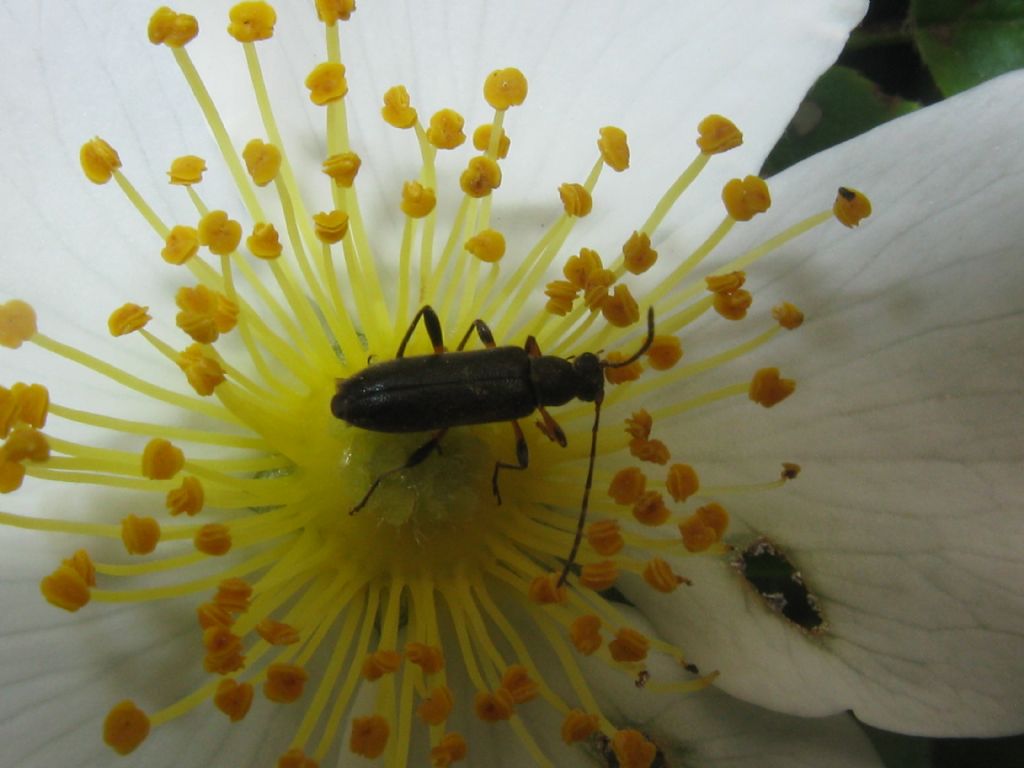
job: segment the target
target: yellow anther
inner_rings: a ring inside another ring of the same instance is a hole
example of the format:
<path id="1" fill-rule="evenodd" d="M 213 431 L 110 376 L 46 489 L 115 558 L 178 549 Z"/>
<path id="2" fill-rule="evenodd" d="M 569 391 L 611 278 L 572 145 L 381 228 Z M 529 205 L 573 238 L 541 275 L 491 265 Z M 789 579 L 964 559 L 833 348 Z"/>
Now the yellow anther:
<path id="1" fill-rule="evenodd" d="M 612 325 L 618 327 L 627 327 L 638 322 L 640 314 L 638 304 L 626 285 L 620 284 L 615 287 L 613 294 L 601 305 L 601 311 L 605 319 Z"/>
<path id="2" fill-rule="evenodd" d="M 324 243 L 335 244 L 341 241 L 348 232 L 349 220 L 348 214 L 344 211 L 337 209 L 328 212 L 321 212 L 313 216 L 314 226 L 317 237 Z"/>
<path id="3" fill-rule="evenodd" d="M 168 174 L 171 184 L 187 186 L 200 183 L 207 168 L 204 158 L 192 155 L 185 155 L 177 158 L 172 161 Z"/>
<path id="4" fill-rule="evenodd" d="M 645 491 L 633 506 L 632 511 L 633 517 L 639 522 L 648 526 L 658 526 L 664 524 L 669 518 L 671 514 L 661 494 L 655 491 Z"/>
<path id="5" fill-rule="evenodd" d="M 381 110 L 382 117 L 388 124 L 400 129 L 407 129 L 413 127 L 417 121 L 417 110 L 410 106 L 410 97 L 404 85 L 396 85 L 387 90 L 383 97 L 384 105 Z"/>
<path id="6" fill-rule="evenodd" d="M 434 190 L 415 181 L 408 181 L 403 184 L 402 195 L 400 206 L 403 213 L 412 218 L 422 218 L 428 215 L 433 211 L 436 204 L 436 195 Z"/>
<path id="7" fill-rule="evenodd" d="M 676 502 L 683 502 L 699 490 L 699 478 L 692 466 L 685 464 L 673 464 L 669 469 L 666 483 L 668 492 Z"/>
<path id="8" fill-rule="evenodd" d="M 619 573 L 618 567 L 614 561 L 607 560 L 585 565 L 581 568 L 580 577 L 580 583 L 584 586 L 595 591 L 601 591 L 611 588 L 617 580 Z"/>
<path id="9" fill-rule="evenodd" d="M 573 217 L 584 217 L 591 212 L 593 203 L 591 194 L 581 185 L 577 183 L 563 183 L 559 188 L 559 194 L 566 215 Z"/>
<path id="10" fill-rule="evenodd" d="M 474 198 L 484 198 L 501 185 L 502 176 L 500 168 L 496 162 L 487 156 L 477 156 L 470 160 L 467 169 L 460 175 L 460 186 L 464 193 Z"/>
<path id="11" fill-rule="evenodd" d="M 579 653 L 589 656 L 598 650 L 601 646 L 603 641 L 600 633 L 601 625 L 600 618 L 592 614 L 587 614 L 578 617 L 571 622 L 569 629 L 570 640 Z"/>
<path id="12" fill-rule="evenodd" d="M 737 321 L 743 319 L 752 303 L 752 295 L 743 288 L 729 293 L 715 293 L 713 300 L 713 305 L 716 312 L 725 319 Z"/>
<path id="13" fill-rule="evenodd" d="M 240 721 L 246 716 L 252 704 L 254 693 L 252 685 L 248 683 L 237 683 L 233 678 L 225 678 L 220 681 L 213 698 L 215 706 L 223 713 L 229 717 L 232 722 Z"/>
<path id="14" fill-rule="evenodd" d="M 161 252 L 162 258 L 167 262 L 174 265 L 182 265 L 197 254 L 200 244 L 198 230 L 192 227 L 181 225 L 176 225 L 170 231 L 165 240 L 165 246 Z"/>
<path id="15" fill-rule="evenodd" d="M 631 628 L 625 627 L 620 629 L 613 640 L 609 642 L 608 648 L 612 658 L 619 662 L 634 662 L 641 661 L 646 658 L 650 644 L 645 635 Z"/>
<path id="16" fill-rule="evenodd" d="M 752 378 L 748 392 L 749 399 L 765 407 L 771 407 L 784 400 L 795 391 L 796 383 L 793 379 L 782 379 L 777 368 L 772 367 L 758 370 Z"/>
<path id="17" fill-rule="evenodd" d="M 630 272 L 638 275 L 647 271 L 657 261 L 658 252 L 651 248 L 650 239 L 646 233 L 634 231 L 622 247 L 625 268 Z"/>
<path id="18" fill-rule="evenodd" d="M 329 26 L 334 26 L 338 20 L 347 21 L 356 9 L 356 0 L 315 0 L 316 7 L 319 19 Z"/>
<path id="19" fill-rule="evenodd" d="M 662 465 L 666 464 L 670 458 L 670 452 L 667 446 L 661 440 L 642 440 L 633 438 L 629 444 L 630 451 L 632 455 L 640 460 Z"/>
<path id="20" fill-rule="evenodd" d="M 833 212 L 837 220 L 845 226 L 852 228 L 857 226 L 865 218 L 871 215 L 872 210 L 870 200 L 862 193 L 852 188 L 840 187 L 833 207 Z"/>
<path id="21" fill-rule="evenodd" d="M 644 492 L 646 487 L 646 477 L 638 467 L 629 467 L 618 471 L 611 481 L 608 492 L 617 504 L 630 505 L 636 502 Z"/>
<path id="22" fill-rule="evenodd" d="M 368 655 L 364 660 L 361 673 L 365 680 L 374 681 L 397 670 L 401 663 L 401 654 L 393 650 L 378 650 Z"/>
<path id="23" fill-rule="evenodd" d="M 182 469 L 185 460 L 183 452 L 164 438 L 154 438 L 147 443 L 144 449 L 141 460 L 141 470 L 143 475 L 150 479 L 159 480 L 170 479 Z"/>
<path id="24" fill-rule="evenodd" d="M 492 133 L 492 124 L 484 124 L 477 127 L 474 131 L 472 139 L 474 147 L 479 151 L 485 152 L 489 149 Z M 503 129 L 501 135 L 498 141 L 497 156 L 500 159 L 504 159 L 507 155 L 510 148 L 510 139 Z"/>
<path id="25" fill-rule="evenodd" d="M 193 344 L 180 353 L 177 361 L 180 369 L 184 372 L 189 383 L 199 396 L 208 396 L 212 395 L 217 386 L 225 380 L 226 375 L 218 360 L 207 355 L 205 349 L 202 344 Z"/>
<path id="26" fill-rule="evenodd" d="M 0 346 L 13 349 L 19 348 L 23 342 L 30 340 L 37 332 L 36 316 L 32 307 L 22 300 L 14 299 L 0 305 Z"/>
<path id="27" fill-rule="evenodd" d="M 172 48 L 182 47 L 195 38 L 199 30 L 197 20 L 192 15 L 177 13 L 166 7 L 162 7 L 153 13 L 150 19 L 147 30 L 149 41 L 155 45 L 164 44 Z"/>
<path id="28" fill-rule="evenodd" d="M 703 153 L 709 155 L 722 153 L 741 145 L 743 140 L 743 135 L 735 125 L 725 117 L 713 114 L 703 119 L 698 125 L 698 135 L 697 144 Z"/>
<path id="29" fill-rule="evenodd" d="M 801 310 L 789 302 L 783 302 L 772 308 L 772 316 L 778 322 L 780 326 L 788 330 L 792 330 L 798 328 L 804 322 L 804 316 Z"/>
<path id="30" fill-rule="evenodd" d="M 334 62 L 325 62 L 316 66 L 306 78 L 305 85 L 310 92 L 309 98 L 315 105 L 323 106 L 341 99 L 348 93 L 348 86 L 345 74 L 345 68 L 342 64 Z"/>
<path id="31" fill-rule="evenodd" d="M 695 513 L 682 521 L 678 527 L 685 547 L 688 551 L 696 553 L 705 551 L 717 541 L 717 535 L 714 529 L 704 523 Z"/>
<path id="32" fill-rule="evenodd" d="M 505 253 L 506 245 L 504 236 L 498 231 L 491 229 L 485 229 L 470 237 L 464 244 L 465 250 L 480 260 L 486 263 L 495 263 L 501 259 Z"/>
<path id="33" fill-rule="evenodd" d="M 351 729 L 349 747 L 352 753 L 371 759 L 379 757 L 385 751 L 390 733 L 390 727 L 385 718 L 379 715 L 354 718 Z"/>
<path id="34" fill-rule="evenodd" d="M 613 519 L 594 521 L 586 527 L 586 538 L 591 548 L 599 554 L 607 557 L 615 554 L 623 548 L 624 542 L 621 532 L 621 527 L 618 521 Z"/>
<path id="35" fill-rule="evenodd" d="M 553 281 L 547 284 L 544 292 L 549 299 L 545 306 L 547 312 L 560 316 L 565 316 L 571 310 L 579 290 L 569 281 Z"/>
<path id="36" fill-rule="evenodd" d="M 152 517 L 138 517 L 134 515 L 129 515 L 122 520 L 121 527 L 121 538 L 127 552 L 133 555 L 146 555 L 154 551 L 160 539 L 161 531 L 159 523 Z"/>
<path id="37" fill-rule="evenodd" d="M 695 514 L 703 523 L 715 531 L 718 541 L 722 538 L 729 522 L 729 515 L 725 508 L 713 501 L 712 503 L 698 508 Z"/>
<path id="38" fill-rule="evenodd" d="M 531 601 L 540 604 L 564 603 L 567 599 L 568 595 L 566 587 L 557 585 L 559 578 L 558 574 L 551 573 L 537 576 L 532 580 L 528 590 L 528 596 Z"/>
<path id="39" fill-rule="evenodd" d="M 218 605 L 234 612 L 245 612 L 249 606 L 249 600 L 253 592 L 253 587 L 241 578 L 229 578 L 221 581 L 218 586 L 218 590 L 213 601 Z"/>
<path id="40" fill-rule="evenodd" d="M 454 699 L 451 690 L 446 686 L 437 686 L 430 691 L 428 696 L 422 700 L 417 709 L 418 716 L 425 724 L 433 726 L 441 725 L 448 717 L 454 707 Z"/>
<path id="41" fill-rule="evenodd" d="M 799 475 L 801 468 L 799 464 L 787 462 L 784 462 L 782 466 L 782 470 L 780 474 L 780 478 L 786 480 L 793 480 Z"/>
<path id="42" fill-rule="evenodd" d="M 230 23 L 227 29 L 228 33 L 239 42 L 248 43 L 269 39 L 273 34 L 276 21 L 276 12 L 270 5 L 264 2 L 241 2 L 231 8 L 229 14 Z"/>
<path id="43" fill-rule="evenodd" d="M 743 179 L 735 178 L 726 183 L 722 191 L 722 200 L 730 217 L 737 221 L 745 222 L 751 220 L 755 215 L 767 211 L 771 204 L 771 198 L 766 182 L 758 177 L 749 175 Z"/>
<path id="44" fill-rule="evenodd" d="M 0 449 L 0 494 L 12 493 L 20 488 L 23 482 L 26 472 L 25 466 L 17 462 L 7 460 L 3 455 L 3 451 Z"/>
<path id="45" fill-rule="evenodd" d="M 724 274 L 710 275 L 705 277 L 706 286 L 708 291 L 720 295 L 727 295 L 733 293 L 740 289 L 745 283 L 745 273 L 742 271 L 735 271 Z"/>
<path id="46" fill-rule="evenodd" d="M 241 638 L 230 630 L 228 626 L 220 624 L 214 624 L 203 631 L 202 642 L 207 654 L 204 658 L 204 666 L 209 671 L 216 671 L 225 674 L 241 667 L 244 662 L 244 658 L 241 654 L 243 647 Z"/>
<path id="47" fill-rule="evenodd" d="M 568 712 L 561 726 L 561 738 L 567 745 L 584 741 L 597 731 L 600 721 L 600 716 L 573 709 Z"/>
<path id="48" fill-rule="evenodd" d="M 510 693 L 501 687 L 494 692 L 484 691 L 478 691 L 474 698 L 474 712 L 479 719 L 485 722 L 494 723 L 510 719 L 514 713 L 514 702 Z"/>
<path id="49" fill-rule="evenodd" d="M 640 361 L 637 360 L 628 365 L 616 367 L 606 367 L 604 373 L 606 381 L 610 384 L 616 385 L 635 380 L 639 378 L 643 371 L 643 367 Z M 628 358 L 624 353 L 618 352 L 611 352 L 606 356 L 606 361 L 610 363 L 619 363 L 624 361 Z"/>
<path id="50" fill-rule="evenodd" d="M 266 697 L 271 701 L 279 703 L 287 703 L 294 702 L 302 695 L 308 676 L 307 672 L 300 666 L 288 663 L 273 663 L 268 666 L 266 679 L 263 690 Z"/>
<path id="51" fill-rule="evenodd" d="M 28 425 L 17 425 L 9 434 L 0 450 L 0 458 L 6 462 L 22 462 L 26 460 L 34 462 L 42 462 L 48 460 L 50 453 L 49 443 L 43 433 Z"/>
<path id="52" fill-rule="evenodd" d="M 119 754 L 126 755 L 135 750 L 148 736 L 150 729 L 149 717 L 130 700 L 124 700 L 113 707 L 105 718 L 103 729 L 103 736 L 104 742 Z"/>
<path id="53" fill-rule="evenodd" d="M 242 156 L 249 174 L 257 186 L 264 187 L 273 181 L 278 175 L 282 161 L 282 157 L 279 147 L 256 138 L 248 142 L 242 152 Z"/>
<path id="54" fill-rule="evenodd" d="M 584 290 L 584 303 L 591 312 L 601 311 L 609 297 L 609 288 L 615 281 L 615 274 L 610 270 L 601 268 L 594 271 L 588 276 L 587 283 Z"/>
<path id="55" fill-rule="evenodd" d="M 681 584 L 687 583 L 687 580 L 673 572 L 670 565 L 661 558 L 654 558 L 646 564 L 642 575 L 646 583 L 654 589 L 663 593 L 671 593 Z"/>
<path id="56" fill-rule="evenodd" d="M 152 319 L 148 312 L 149 308 L 130 303 L 126 303 L 111 314 L 108 319 L 108 329 L 112 336 L 116 337 L 129 334 L 142 328 Z"/>
<path id="57" fill-rule="evenodd" d="M 208 212 L 200 221 L 198 228 L 198 238 L 201 245 L 207 246 L 214 255 L 229 255 L 237 248 L 242 236 L 242 228 L 240 223 L 229 218 L 226 212 L 219 210 Z"/>
<path id="58" fill-rule="evenodd" d="M 456 732 L 451 732 L 442 736 L 437 746 L 432 748 L 430 754 L 433 768 L 448 768 L 452 763 L 462 760 L 466 757 L 468 748 L 464 738 Z"/>
<path id="59" fill-rule="evenodd" d="M 202 526 L 194 535 L 193 542 L 196 550 L 210 556 L 221 556 L 230 551 L 232 544 L 230 529 L 225 525 L 216 523 Z"/>
<path id="60" fill-rule="evenodd" d="M 204 630 L 217 626 L 226 628 L 230 628 L 234 621 L 232 614 L 228 609 L 215 603 L 209 602 L 200 605 L 197 609 L 197 619 L 200 627 Z"/>
<path id="61" fill-rule="evenodd" d="M 435 147 L 439 149 L 453 149 L 464 143 L 466 137 L 463 131 L 464 119 L 460 114 L 450 109 L 442 109 L 434 114 L 430 119 L 429 126 L 426 132 L 427 139 Z"/>
<path id="62" fill-rule="evenodd" d="M 306 756 L 304 752 L 301 748 L 295 747 L 287 751 L 278 759 L 276 768 L 319 768 L 319 763 L 315 760 Z"/>
<path id="63" fill-rule="evenodd" d="M 65 562 L 48 576 L 41 580 L 40 589 L 44 597 L 50 604 L 70 612 L 75 612 L 88 603 L 91 596 L 89 583 L 78 570 Z"/>
<path id="64" fill-rule="evenodd" d="M 657 747 L 638 731 L 631 729 L 617 731 L 612 739 L 612 749 L 618 761 L 619 768 L 651 768 L 657 755 Z"/>
<path id="65" fill-rule="evenodd" d="M 190 517 L 198 514 L 202 511 L 206 496 L 203 491 L 203 484 L 198 477 L 188 475 L 181 480 L 180 486 L 168 490 L 165 503 L 168 512 L 174 515 L 186 514 Z"/>
<path id="66" fill-rule="evenodd" d="M 435 674 L 444 668 L 444 658 L 440 648 L 417 642 L 409 642 L 405 648 L 405 656 L 412 663 L 420 667 L 424 674 Z"/>
<path id="67" fill-rule="evenodd" d="M 361 166 L 361 159 L 355 152 L 344 152 L 329 156 L 322 164 L 322 171 L 335 181 L 336 185 L 347 188 L 352 186 Z"/>
<path id="68" fill-rule="evenodd" d="M 274 620 L 268 617 L 260 621 L 256 626 L 256 631 L 268 644 L 277 646 L 294 644 L 300 641 L 300 633 L 296 628 L 288 624 Z"/>
<path id="69" fill-rule="evenodd" d="M 649 413 L 644 409 L 640 409 L 625 420 L 625 431 L 634 438 L 643 440 L 647 440 L 650 436 L 653 425 L 653 419 Z"/>
<path id="70" fill-rule="evenodd" d="M 581 248 L 579 254 L 569 257 L 563 269 L 563 273 L 567 280 L 576 288 L 581 290 L 586 288 L 592 277 L 604 269 L 600 255 L 594 250 L 587 248 Z"/>
<path id="71" fill-rule="evenodd" d="M 629 166 L 630 153 L 625 132 L 620 128 L 613 126 L 604 126 L 599 131 L 600 138 L 596 141 L 604 163 L 617 172 L 625 171 Z"/>
<path id="72" fill-rule="evenodd" d="M 80 150 L 80 164 L 87 178 L 95 184 L 106 184 L 112 177 L 114 172 L 121 167 L 121 162 L 117 152 L 104 140 L 97 137 L 84 143 Z"/>
<path id="73" fill-rule="evenodd" d="M 183 287 L 176 294 L 175 301 L 180 310 L 176 317 L 176 325 L 188 334 L 193 340 L 202 344 L 209 344 L 217 340 L 220 334 L 229 332 L 237 325 L 238 306 L 226 296 L 201 284 L 193 288 Z"/>
<path id="74" fill-rule="evenodd" d="M 9 390 L 0 386 L 0 436 L 6 437 L 17 422 L 39 429 L 45 426 L 49 405 L 49 392 L 43 385 L 18 382 Z"/>
<path id="75" fill-rule="evenodd" d="M 677 337 L 668 335 L 656 335 L 646 353 L 650 367 L 655 370 L 666 370 L 671 368 L 682 358 L 683 354 L 681 343 Z"/>
<path id="76" fill-rule="evenodd" d="M 535 698 L 539 692 L 539 684 L 531 678 L 527 669 L 521 665 L 510 665 L 503 674 L 500 687 L 508 693 L 516 705 L 525 703 Z"/>
<path id="77" fill-rule="evenodd" d="M 279 234 L 272 223 L 259 222 L 254 225 L 252 234 L 246 239 L 246 246 L 251 253 L 258 258 L 266 260 L 272 260 L 277 258 L 281 255 L 283 248 L 279 238 Z"/>
<path id="78" fill-rule="evenodd" d="M 83 549 L 79 549 L 69 558 L 62 561 L 63 565 L 70 567 L 79 573 L 86 585 L 91 587 L 96 585 L 96 570 L 87 551 Z"/>
<path id="79" fill-rule="evenodd" d="M 506 68 L 491 72 L 485 80 L 483 92 L 485 99 L 490 106 L 497 110 L 506 110 L 511 107 L 521 105 L 527 96 L 528 84 L 526 79 L 522 72 L 515 68 Z"/>

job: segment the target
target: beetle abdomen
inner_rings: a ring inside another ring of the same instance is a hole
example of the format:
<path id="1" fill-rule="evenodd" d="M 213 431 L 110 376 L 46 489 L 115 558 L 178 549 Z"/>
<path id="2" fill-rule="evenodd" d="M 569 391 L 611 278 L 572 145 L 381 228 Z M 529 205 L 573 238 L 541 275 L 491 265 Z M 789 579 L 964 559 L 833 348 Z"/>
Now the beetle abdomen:
<path id="1" fill-rule="evenodd" d="M 373 431 L 406 433 L 440 429 L 446 427 L 506 421 L 527 416 L 536 409 L 537 401 L 530 382 L 530 359 L 523 349 L 512 347 L 500 347 L 495 349 L 402 358 L 371 366 L 339 384 L 331 405 L 334 416 L 356 426 Z"/>

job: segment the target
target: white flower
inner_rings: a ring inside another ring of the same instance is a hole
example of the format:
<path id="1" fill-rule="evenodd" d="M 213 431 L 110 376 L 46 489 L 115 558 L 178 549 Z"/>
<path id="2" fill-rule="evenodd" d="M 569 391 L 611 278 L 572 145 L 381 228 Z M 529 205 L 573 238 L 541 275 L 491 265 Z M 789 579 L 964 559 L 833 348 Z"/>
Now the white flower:
<path id="1" fill-rule="evenodd" d="M 699 472 L 703 496 L 728 506 L 730 555 L 714 543 L 706 556 L 687 556 L 678 540 L 662 549 L 634 527 L 624 564 L 659 554 L 694 584 L 665 596 L 628 573 L 615 584 L 637 609 L 600 600 L 571 577 L 571 618 L 591 610 L 619 616 L 655 643 L 644 662 L 595 663 L 573 651 L 559 625 L 507 581 L 458 579 L 461 639 L 442 611 L 439 632 L 422 629 L 423 596 L 408 588 L 404 606 L 377 588 L 292 590 L 302 636 L 332 610 L 369 639 L 338 648 L 399 649 L 422 633 L 443 646 L 457 706 L 444 729 L 464 735 L 471 765 L 521 765 L 541 754 L 556 764 L 593 764 L 602 741 L 564 746 L 558 702 L 591 711 L 572 670 L 578 663 L 606 721 L 601 730 L 639 729 L 671 759 L 707 765 L 877 764 L 845 710 L 880 728 L 930 735 L 998 735 L 1024 729 L 1022 450 L 1022 219 L 1017 214 L 1024 178 L 1019 126 L 1024 78 L 1011 75 L 829 151 L 771 180 L 772 211 L 738 226 L 697 273 L 703 276 L 824 207 L 840 183 L 870 193 L 876 213 L 855 232 L 826 221 L 746 269 L 760 324 L 728 323 L 713 313 L 679 332 L 688 363 L 709 358 L 764 330 L 769 308 L 786 298 L 807 312 L 805 326 L 669 389 L 651 372 L 611 393 L 603 417 L 591 521 L 615 514 L 606 491 L 614 470 L 629 464 L 621 418 L 644 404 L 656 414 L 654 435 Z M 511 243 L 503 275 L 560 212 L 556 188 L 587 176 L 598 127 L 614 122 L 630 134 L 631 169 L 601 178 L 591 216 L 580 221 L 554 265 L 511 313 L 488 315 L 503 345 L 544 327 L 530 311 L 573 249 L 596 247 L 611 265 L 621 244 L 692 156 L 696 125 L 707 113 L 724 113 L 744 130 L 744 146 L 714 159 L 651 238 L 662 256 L 652 273 L 631 282 L 641 303 L 720 221 L 723 181 L 755 171 L 810 83 L 829 64 L 863 11 L 861 2 L 549 4 L 367 2 L 342 31 L 350 137 L 364 161 L 356 186 L 385 292 L 392 297 L 409 271 L 398 268 L 404 220 L 397 207 L 401 183 L 421 174 L 414 139 L 379 120 L 380 95 L 398 82 L 407 86 L 424 125 L 433 110 L 451 106 L 466 114 L 467 131 L 494 115 L 479 99 L 480 81 L 496 67 L 516 66 L 529 76 L 529 97 L 504 122 L 513 143 L 490 219 Z M 128 174 L 167 223 L 195 223 L 182 190 L 161 184 L 171 157 L 201 154 L 211 166 L 199 194 L 252 226 L 170 56 L 143 41 L 150 9 L 85 2 L 12 9 L 0 33 L 10 73 L 4 85 L 3 294 L 35 305 L 42 333 L 158 384 L 189 393 L 179 373 L 136 336 L 113 343 L 102 333 L 111 310 L 127 301 L 153 304 L 155 335 L 179 350 L 188 343 L 168 320 L 176 311 L 168 300 L 189 279 L 157 258 L 161 244 L 114 189 L 88 186 L 75 163 L 81 142 L 98 132 L 118 148 Z M 496 526 L 544 572 L 566 556 L 582 483 L 592 406 L 553 409 L 570 435 L 569 454 L 528 430 L 531 469 L 501 474 L 506 503 L 496 508 L 489 494 L 490 467 L 514 454 L 509 428 L 458 430 L 402 484 L 348 519 L 369 482 L 420 442 L 346 428 L 325 412 L 335 377 L 351 375 L 364 360 L 320 366 L 315 339 L 297 350 L 319 377 L 310 388 L 265 386 L 275 397 L 239 401 L 243 372 L 232 369 L 215 395 L 274 448 L 269 459 L 218 467 L 263 482 L 252 503 L 235 503 L 208 481 L 229 514 L 196 521 L 268 520 L 246 508 L 296 502 L 319 517 L 268 537 L 273 562 L 290 564 L 277 588 L 250 572 L 263 608 L 287 580 L 329 573 L 318 558 L 340 551 L 353 561 L 396 529 L 377 522 L 409 502 L 416 546 L 406 563 L 371 551 L 353 577 L 379 566 L 391 586 L 438 574 L 455 548 L 489 554 L 491 528 L 474 545 L 473 526 Z M 73 618 L 39 601 L 35 583 L 81 545 L 82 538 L 3 528 L 0 734 L 12 765 L 108 765 L 112 757 L 100 737 L 104 711 L 130 696 L 152 714 L 206 685 L 192 610 L 225 574 L 203 563 L 175 583 L 214 573 L 202 597 L 129 606 L 91 604 Z M 322 650 L 297 711 L 258 701 L 242 724 L 231 725 L 208 704 L 156 728 L 125 765 L 269 765 L 290 746 L 332 654 Z M 310 3 L 280 3 L 274 41 L 256 43 L 298 185 L 311 206 L 331 207 L 322 174 L 324 109 L 310 106 L 301 81 L 326 55 Z M 118 526 L 124 515 L 159 516 L 164 503 L 141 480 L 120 493 L 40 481 L 72 470 L 137 475 L 96 462 L 128 460 L 111 452 L 28 465 L 26 484 L 3 500 L 3 522 L 25 527 L 33 517 Z M 201 430 L 211 424 L 57 363 L 41 342 L 3 355 L 4 383 L 43 381 L 55 404 L 123 418 Z M 405 662 L 401 673 L 361 684 L 339 735 L 325 749 L 350 765 L 350 719 L 375 713 L 391 725 L 383 762 L 425 764 L 429 744 L 411 704 L 438 680 Z M 240 150 L 254 135 L 266 140 L 239 51 L 220 45 L 228 4 L 193 2 L 204 31 L 190 48 Z M 810 633 L 779 616 L 735 569 L 737 553 L 760 536 L 783 551 L 819 601 L 828 629 Z M 513 636 L 524 638 L 529 678 L 545 687 L 537 701 L 518 701 L 513 723 L 483 724 L 471 713 L 474 693 L 515 687 L 473 682 L 475 663 L 488 680 L 524 660 Z M 713 399 L 675 419 L 660 418 L 657 409 L 731 387 L 774 364 L 799 381 L 798 395 L 767 413 L 743 398 Z M 45 431 L 56 453 L 77 453 L 69 441 L 140 453 L 143 443 L 52 415 Z M 404 325 L 385 326 L 368 303 L 348 340 L 348 357 L 392 355 Z M 458 179 L 470 152 L 437 158 L 438 256 L 457 204 Z M 643 337 L 602 334 L 544 350 L 558 354 L 635 349 Z M 472 618 L 489 605 L 467 591 L 481 584 L 499 598 L 493 653 Z M 323 489 L 336 492 L 337 536 L 366 523 L 354 547 L 333 541 Z M 687 696 L 658 689 L 701 685 L 675 662 L 685 653 L 715 685 Z M 786 460 L 801 464 L 800 477 L 779 489 L 755 492 Z M 567 532 L 548 547 L 537 521 L 552 522 L 551 507 L 564 509 Z M 345 287 L 340 299 L 352 306 L 374 293 L 369 279 Z M 487 268 L 477 265 L 453 285 L 485 292 Z M 217 346 L 229 363 L 245 353 L 237 330 Z M 147 583 L 118 583 L 109 567 L 94 598 Z M 470 317 L 452 311 L 444 330 L 453 347 Z M 88 550 L 100 562 L 118 562 L 118 547 L 101 542 Z M 361 611 L 381 600 L 380 637 Z M 275 431 L 258 419 L 279 412 L 293 420 Z M 405 324 L 422 297 L 410 286 Z M 698 505 L 672 505 L 678 522 Z M 585 545 L 579 563 L 602 561 Z M 443 284 L 425 298 L 443 306 Z M 659 327 L 673 321 L 657 301 Z M 164 534 L 187 526 L 165 519 Z M 327 301 L 319 316 L 337 324 Z M 344 668 L 363 664 L 357 649 Z"/>

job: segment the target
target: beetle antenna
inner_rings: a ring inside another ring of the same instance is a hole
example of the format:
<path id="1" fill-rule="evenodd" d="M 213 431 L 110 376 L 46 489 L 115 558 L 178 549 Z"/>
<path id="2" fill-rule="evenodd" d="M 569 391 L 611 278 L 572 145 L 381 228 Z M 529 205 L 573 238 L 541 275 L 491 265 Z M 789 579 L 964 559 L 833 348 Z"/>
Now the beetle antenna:
<path id="1" fill-rule="evenodd" d="M 595 416 L 592 430 L 590 452 L 587 477 L 579 516 L 573 544 L 556 585 L 556 588 L 564 585 L 570 570 L 575 561 L 581 542 L 588 509 L 589 499 L 593 478 L 601 405 L 603 398 L 603 392 L 594 400 L 595 406 Z"/>
<path id="2" fill-rule="evenodd" d="M 641 357 L 650 347 L 654 339 L 654 311 L 653 306 L 648 309 L 647 320 L 648 330 L 646 338 L 641 347 L 631 356 L 625 360 L 617 362 L 609 362 L 605 360 L 600 361 L 601 366 L 605 368 L 618 368 L 627 366 L 631 364 Z"/>

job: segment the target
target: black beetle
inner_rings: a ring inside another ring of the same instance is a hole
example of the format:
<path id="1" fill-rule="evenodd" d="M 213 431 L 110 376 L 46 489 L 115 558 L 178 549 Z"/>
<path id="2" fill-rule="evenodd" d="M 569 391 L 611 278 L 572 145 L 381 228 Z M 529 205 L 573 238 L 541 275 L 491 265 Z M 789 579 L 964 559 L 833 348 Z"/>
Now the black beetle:
<path id="1" fill-rule="evenodd" d="M 369 366 L 352 377 L 340 380 L 330 406 L 334 416 L 350 424 L 371 431 L 394 433 L 435 432 L 425 443 L 412 452 L 405 463 L 379 475 L 349 514 L 362 510 L 383 478 L 424 462 L 451 427 L 510 421 L 515 434 L 517 463 L 495 462 L 491 488 L 500 505 L 498 474 L 501 469 L 525 470 L 528 466 L 528 445 L 517 420 L 539 410 L 542 420 L 536 424 L 548 438 L 566 447 L 566 435 L 544 407 L 562 405 L 574 399 L 595 403 L 588 471 L 575 538 L 558 583 L 563 584 L 575 559 L 581 541 L 592 481 L 601 404 L 604 396 L 604 369 L 628 366 L 647 351 L 654 339 L 654 311 L 648 310 L 646 339 L 638 350 L 626 360 L 612 363 L 588 351 L 570 359 L 543 355 L 534 337 L 529 336 L 523 348 L 496 345 L 489 327 L 480 319 L 473 321 L 453 354 L 445 351 L 440 321 L 431 306 L 423 306 L 413 319 L 400 344 L 394 360 Z M 407 345 L 421 318 L 434 349 L 434 355 L 403 357 Z M 480 350 L 463 351 L 474 329 L 485 348 Z"/>

